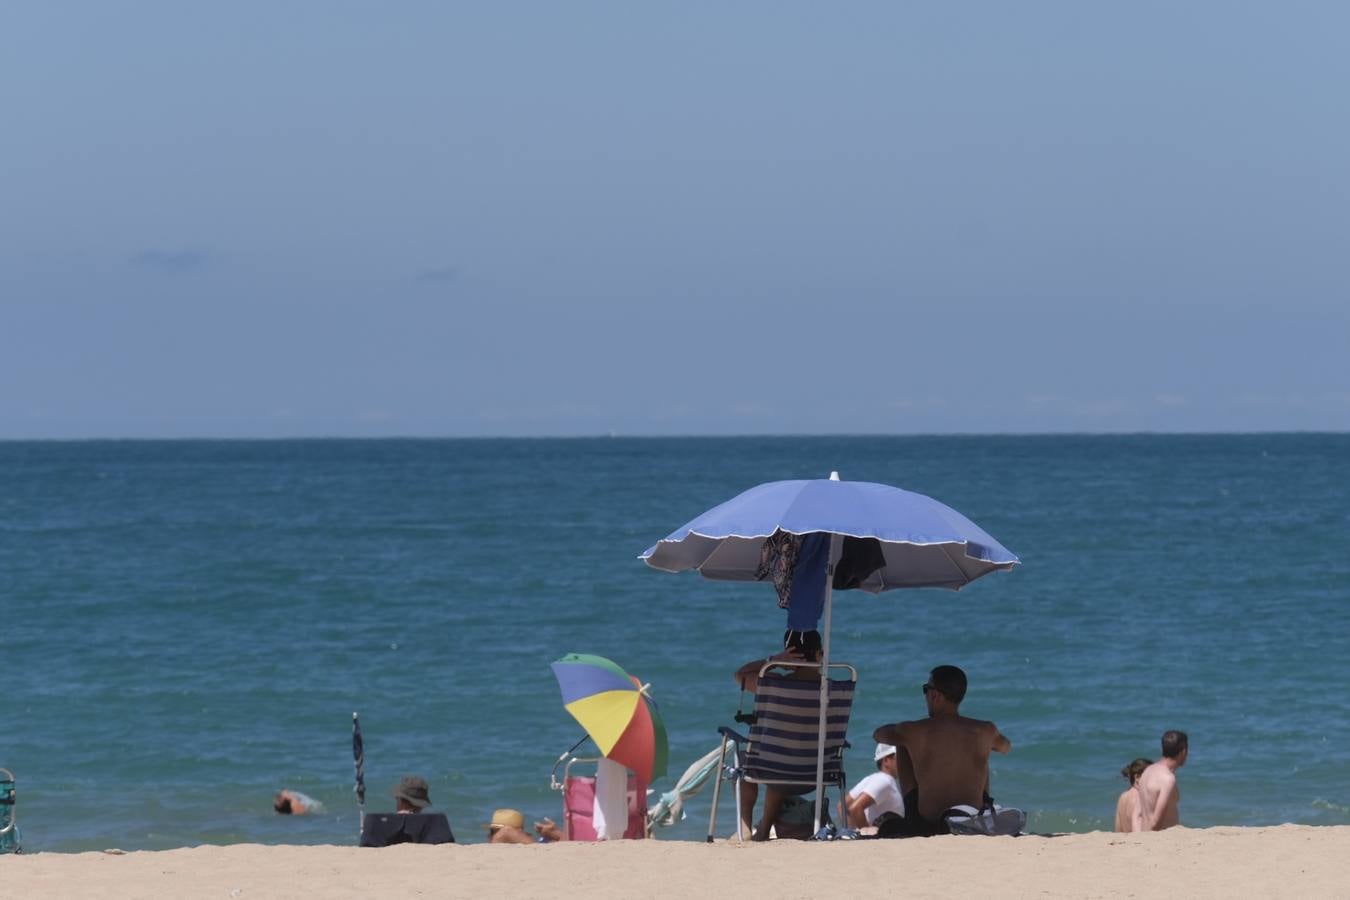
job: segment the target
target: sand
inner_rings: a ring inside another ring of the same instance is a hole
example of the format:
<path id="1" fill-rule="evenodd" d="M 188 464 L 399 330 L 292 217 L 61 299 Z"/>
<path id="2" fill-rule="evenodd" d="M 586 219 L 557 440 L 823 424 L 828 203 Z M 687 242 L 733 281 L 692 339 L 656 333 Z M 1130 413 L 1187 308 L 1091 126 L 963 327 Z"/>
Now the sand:
<path id="1" fill-rule="evenodd" d="M 0 857 L 0 898 L 359 898 L 406 896 L 509 898 L 678 898 L 724 896 L 745 900 L 868 896 L 884 893 L 907 897 L 1214 897 L 1259 896 L 1350 897 L 1350 826 L 1321 827 L 1286 825 L 1264 828 L 1175 829 L 1158 834 L 1120 835 L 1107 833 L 1015 838 L 951 837 L 894 841 L 861 841 L 820 844 L 784 841 L 748 846 L 653 840 L 605 844 L 401 846 L 377 850 L 342 847 L 232 845 L 125 853 L 38 854 Z"/>

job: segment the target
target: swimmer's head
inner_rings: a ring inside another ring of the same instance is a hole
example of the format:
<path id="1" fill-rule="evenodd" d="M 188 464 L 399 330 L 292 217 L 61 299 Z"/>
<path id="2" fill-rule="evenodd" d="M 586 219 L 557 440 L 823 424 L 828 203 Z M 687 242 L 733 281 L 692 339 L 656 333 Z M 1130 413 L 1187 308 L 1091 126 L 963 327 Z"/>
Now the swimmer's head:
<path id="1" fill-rule="evenodd" d="M 289 815 L 293 813 L 293 811 L 290 797 L 284 792 L 278 792 L 274 799 L 274 809 L 277 813 Z"/>

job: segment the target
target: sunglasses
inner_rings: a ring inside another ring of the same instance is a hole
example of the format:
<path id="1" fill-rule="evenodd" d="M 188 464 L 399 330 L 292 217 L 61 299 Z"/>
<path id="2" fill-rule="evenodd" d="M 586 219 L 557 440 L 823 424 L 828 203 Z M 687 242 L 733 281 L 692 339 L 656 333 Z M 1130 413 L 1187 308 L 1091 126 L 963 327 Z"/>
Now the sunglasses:
<path id="1" fill-rule="evenodd" d="M 924 683 L 921 687 L 922 692 L 925 697 L 932 691 L 933 692 L 941 693 L 940 689 L 936 686 L 930 683 Z"/>

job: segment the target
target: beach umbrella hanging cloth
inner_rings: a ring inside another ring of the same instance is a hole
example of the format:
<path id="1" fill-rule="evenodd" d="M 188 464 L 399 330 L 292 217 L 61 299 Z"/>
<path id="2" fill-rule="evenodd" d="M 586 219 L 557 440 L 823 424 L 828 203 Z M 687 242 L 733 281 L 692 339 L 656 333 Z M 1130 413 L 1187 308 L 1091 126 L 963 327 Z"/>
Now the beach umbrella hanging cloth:
<path id="1" fill-rule="evenodd" d="M 649 688 L 609 659 L 594 655 L 573 653 L 550 664 L 559 684 L 565 709 L 578 721 L 605 757 L 630 769 L 646 784 L 666 773 L 668 748 L 666 732 L 657 707 L 649 693 Z"/>

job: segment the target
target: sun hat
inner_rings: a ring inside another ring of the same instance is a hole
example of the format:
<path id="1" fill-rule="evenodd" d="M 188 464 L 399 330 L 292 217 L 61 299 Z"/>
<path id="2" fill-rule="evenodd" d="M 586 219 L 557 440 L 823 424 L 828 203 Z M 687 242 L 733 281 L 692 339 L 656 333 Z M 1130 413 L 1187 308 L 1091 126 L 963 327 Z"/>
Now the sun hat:
<path id="1" fill-rule="evenodd" d="M 429 806 L 431 802 L 429 798 L 428 785 L 425 779 L 415 776 L 408 775 L 402 777 L 398 785 L 391 790 L 391 795 L 398 799 L 402 799 L 419 809 Z"/>
<path id="2" fill-rule="evenodd" d="M 523 813 L 517 810 L 508 808 L 500 808 L 493 811 L 492 822 L 482 825 L 486 829 L 491 830 L 503 827 L 512 827 L 517 829 L 524 830 L 525 821 Z"/>
<path id="3" fill-rule="evenodd" d="M 874 761 L 880 761 L 888 757 L 897 753 L 897 748 L 893 745 L 882 743 L 878 743 L 874 755 Z"/>

